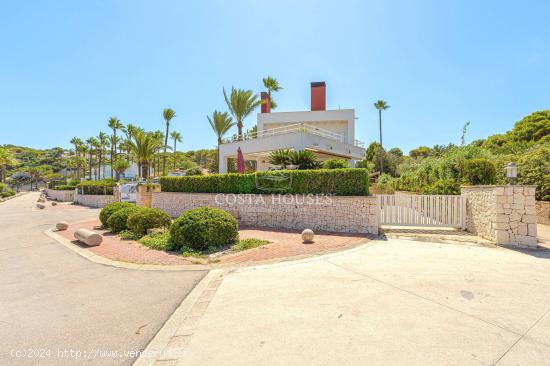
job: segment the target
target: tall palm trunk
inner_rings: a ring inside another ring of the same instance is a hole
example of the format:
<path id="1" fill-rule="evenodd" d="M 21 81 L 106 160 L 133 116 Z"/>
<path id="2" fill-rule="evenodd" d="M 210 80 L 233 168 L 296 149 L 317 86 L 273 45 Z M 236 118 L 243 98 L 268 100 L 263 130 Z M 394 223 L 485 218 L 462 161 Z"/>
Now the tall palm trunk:
<path id="1" fill-rule="evenodd" d="M 173 164 L 173 168 L 175 171 L 176 167 L 176 152 L 177 142 L 178 141 L 174 140 L 174 148 L 173 159 L 174 159 Z"/>
<path id="2" fill-rule="evenodd" d="M 384 158 L 382 140 L 382 110 L 379 109 L 379 124 L 380 144 L 380 148 L 382 151 L 381 150 L 379 154 L 380 156 L 380 174 L 383 174 L 384 170 Z"/>
<path id="3" fill-rule="evenodd" d="M 166 156 L 168 139 L 169 127 L 169 126 L 167 123 L 166 130 L 164 146 L 163 159 L 162 169 L 163 175 L 166 175 Z"/>

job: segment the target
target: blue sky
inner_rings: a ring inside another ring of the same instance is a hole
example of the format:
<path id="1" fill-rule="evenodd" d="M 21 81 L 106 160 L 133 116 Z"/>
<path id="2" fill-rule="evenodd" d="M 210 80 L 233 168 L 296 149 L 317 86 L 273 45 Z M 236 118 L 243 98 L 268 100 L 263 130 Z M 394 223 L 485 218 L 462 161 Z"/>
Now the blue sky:
<path id="1" fill-rule="evenodd" d="M 233 86 L 262 91 L 262 76 L 276 76 L 284 88 L 277 96 L 280 111 L 308 110 L 309 106 L 309 82 L 327 81 L 327 108 L 355 108 L 357 117 L 356 138 L 369 142 L 378 137 L 377 113 L 372 104 L 377 99 L 386 99 L 392 107 L 384 115 L 384 146 L 397 146 L 406 151 L 419 145 L 458 143 L 463 123 L 471 121 L 467 141 L 510 129 L 517 120 L 536 110 L 550 108 L 550 28 L 548 18 L 550 3 L 546 1 L 328 1 L 290 0 L 268 1 L 140 1 L 136 0 L 88 1 L 37 1 L 5 1 L 0 4 L 0 144 L 10 143 L 41 148 L 56 146 L 68 147 L 71 136 L 89 137 L 105 130 L 109 116 L 116 116 L 124 123 L 133 123 L 151 130 L 163 128 L 162 109 L 169 106 L 178 113 L 171 126 L 183 134 L 182 150 L 214 147 L 216 139 L 204 117 L 215 109 L 226 110 L 221 89 Z M 250 116 L 244 125 L 251 127 L 255 122 L 255 116 Z"/>

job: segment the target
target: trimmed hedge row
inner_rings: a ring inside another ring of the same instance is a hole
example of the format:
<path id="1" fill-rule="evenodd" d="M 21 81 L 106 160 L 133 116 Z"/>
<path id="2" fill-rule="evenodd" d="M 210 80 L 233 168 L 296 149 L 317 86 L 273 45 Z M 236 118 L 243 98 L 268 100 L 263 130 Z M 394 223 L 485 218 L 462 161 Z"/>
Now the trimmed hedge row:
<path id="1" fill-rule="evenodd" d="M 54 187 L 50 189 L 54 190 L 73 190 L 77 187 L 76 186 L 68 185 L 59 185 Z"/>
<path id="2" fill-rule="evenodd" d="M 88 181 L 82 182 L 77 185 L 78 191 L 80 194 L 89 195 L 113 195 L 113 188 L 117 183 L 111 180 L 103 180 L 101 181 Z"/>
<path id="3" fill-rule="evenodd" d="M 161 177 L 160 182 L 163 192 L 210 193 L 228 193 L 241 194 L 253 193 L 257 194 L 274 193 L 307 194 L 330 194 L 346 196 L 359 195 L 369 195 L 369 174 L 368 169 L 348 168 L 346 169 L 291 170 L 259 172 L 252 174 L 216 174 L 204 176 Z"/>

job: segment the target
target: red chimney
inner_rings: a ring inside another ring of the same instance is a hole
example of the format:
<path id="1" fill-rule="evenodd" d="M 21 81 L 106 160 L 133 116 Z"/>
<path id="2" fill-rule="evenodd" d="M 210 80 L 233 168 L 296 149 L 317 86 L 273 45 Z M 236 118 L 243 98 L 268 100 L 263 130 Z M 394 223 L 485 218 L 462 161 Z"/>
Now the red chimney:
<path id="1" fill-rule="evenodd" d="M 269 95 L 267 92 L 261 92 L 261 98 L 262 102 L 261 107 L 261 113 L 270 113 L 271 107 L 271 103 Z"/>
<path id="2" fill-rule="evenodd" d="M 326 87 L 325 82 L 311 82 L 311 111 L 315 111 L 326 110 Z"/>

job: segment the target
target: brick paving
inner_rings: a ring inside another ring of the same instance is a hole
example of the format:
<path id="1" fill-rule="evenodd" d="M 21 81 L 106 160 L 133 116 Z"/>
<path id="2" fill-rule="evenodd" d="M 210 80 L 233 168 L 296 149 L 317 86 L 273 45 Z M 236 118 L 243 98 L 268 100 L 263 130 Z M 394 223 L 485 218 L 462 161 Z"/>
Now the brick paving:
<path id="1" fill-rule="evenodd" d="M 301 232 L 297 231 L 268 228 L 260 228 L 242 227 L 239 231 L 240 239 L 253 238 L 267 240 L 272 242 L 264 246 L 241 252 L 233 253 L 225 255 L 219 258 L 221 265 L 244 265 L 258 262 L 279 260 L 300 257 L 322 254 L 352 247 L 357 245 L 365 241 L 366 236 L 362 235 L 331 233 L 316 233 L 313 243 L 307 244 L 302 243 Z"/>
<path id="2" fill-rule="evenodd" d="M 127 262 L 146 264 L 169 265 L 177 265 L 192 264 L 192 261 L 183 257 L 177 253 L 173 253 L 155 250 L 151 249 L 131 240 L 124 240 L 113 234 L 107 231 L 98 229 L 101 225 L 100 220 L 95 220 L 78 223 L 70 224 L 68 230 L 56 232 L 67 239 L 71 240 L 74 244 L 91 251 L 95 254 L 113 260 Z M 93 247 L 89 247 L 79 244 L 74 238 L 74 232 L 80 228 L 86 228 L 100 233 L 104 237 L 101 245 Z"/>
<path id="3" fill-rule="evenodd" d="M 253 238 L 267 240 L 271 242 L 261 247 L 239 252 L 221 255 L 213 262 L 208 263 L 208 259 L 204 259 L 189 257 L 183 257 L 175 252 L 167 252 L 150 249 L 132 240 L 125 240 L 105 230 L 98 229 L 101 225 L 99 219 L 78 223 L 71 223 L 68 230 L 57 233 L 81 247 L 91 251 L 95 254 L 112 260 L 144 264 L 173 265 L 197 264 L 199 262 L 215 266 L 242 265 L 247 265 L 259 262 L 269 262 L 314 255 L 330 252 L 352 247 L 359 244 L 365 240 L 365 235 L 327 233 L 317 233 L 313 243 L 309 244 L 302 243 L 300 232 L 285 230 L 243 227 L 238 231 L 241 239 Z M 85 228 L 96 231 L 103 236 L 103 241 L 100 246 L 90 247 L 79 244 L 74 238 L 74 232 L 80 228 Z"/>

